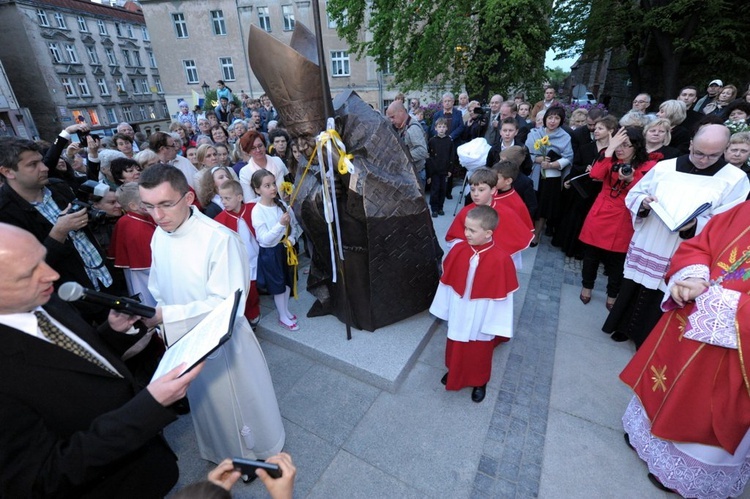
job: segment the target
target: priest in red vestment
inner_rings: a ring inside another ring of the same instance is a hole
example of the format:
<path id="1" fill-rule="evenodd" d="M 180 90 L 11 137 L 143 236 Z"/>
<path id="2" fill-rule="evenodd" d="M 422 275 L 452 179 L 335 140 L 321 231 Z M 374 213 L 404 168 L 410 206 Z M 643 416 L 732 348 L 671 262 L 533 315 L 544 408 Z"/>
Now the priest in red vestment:
<path id="1" fill-rule="evenodd" d="M 670 292 L 662 304 L 665 314 L 621 374 L 621 378 L 635 393 L 623 418 L 626 435 L 631 445 L 648 465 L 650 480 L 687 497 L 734 497 L 741 494 L 750 476 L 750 381 L 747 364 L 750 354 L 750 203 L 746 202 L 725 213 L 712 218 L 698 237 L 683 242 L 673 257 L 666 278 Z"/>

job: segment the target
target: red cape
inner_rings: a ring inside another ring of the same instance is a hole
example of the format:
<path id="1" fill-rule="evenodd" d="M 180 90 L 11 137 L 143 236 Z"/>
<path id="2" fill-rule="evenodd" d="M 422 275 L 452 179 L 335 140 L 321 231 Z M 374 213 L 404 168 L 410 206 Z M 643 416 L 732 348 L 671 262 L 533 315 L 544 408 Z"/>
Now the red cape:
<path id="1" fill-rule="evenodd" d="M 479 246 L 472 246 L 464 241 L 459 241 L 449 252 L 443 264 L 444 271 L 440 281 L 445 285 L 450 287 L 460 296 L 464 297 L 470 259 L 477 253 L 479 254 L 479 263 L 475 273 L 470 299 L 487 299 L 496 300 L 505 298 L 519 288 L 515 266 L 509 254 L 501 249 L 496 243 L 492 242 Z"/>
<path id="2" fill-rule="evenodd" d="M 533 238 L 533 225 L 528 210 L 519 195 L 512 189 L 496 196 L 491 206 L 499 215 L 499 224 L 493 235 L 494 242 L 506 252 L 511 255 L 526 249 L 529 245 Z M 446 241 L 450 242 L 454 240 L 465 240 L 464 231 L 464 226 L 467 213 L 477 205 L 472 203 L 462 209 L 452 223 L 446 235 Z"/>
<path id="3" fill-rule="evenodd" d="M 238 220 L 240 217 L 245 221 L 254 237 L 255 237 L 255 232 L 251 218 L 251 213 L 256 203 L 248 203 L 243 205 L 241 212 L 231 212 L 225 209 L 214 218 L 214 220 L 226 226 L 235 232 L 238 232 Z"/>
<path id="4" fill-rule="evenodd" d="M 750 280 L 745 280 L 743 276 L 750 274 L 750 261 L 746 261 L 732 276 L 727 276 L 722 284 L 726 288 L 743 292 L 737 308 L 738 350 L 731 349 L 700 342 L 682 337 L 689 317 L 695 308 L 694 304 L 665 313 L 631 361 L 621 373 L 619 378 L 632 388 L 644 407 L 652 425 L 652 433 L 659 438 L 683 442 L 692 442 L 721 447 L 732 454 L 750 427 L 750 375 L 747 363 L 750 359 Z M 668 279 L 677 271 L 690 265 L 701 264 L 709 267 L 711 279 L 716 279 L 750 247 L 750 203 L 746 202 L 725 213 L 714 216 L 698 236 L 682 243 L 672 259 Z"/>
<path id="5" fill-rule="evenodd" d="M 109 257 L 114 259 L 114 267 L 136 270 L 150 269 L 152 263 L 150 243 L 156 226 L 150 216 L 129 212 L 116 222 L 111 238 L 109 249 Z"/>

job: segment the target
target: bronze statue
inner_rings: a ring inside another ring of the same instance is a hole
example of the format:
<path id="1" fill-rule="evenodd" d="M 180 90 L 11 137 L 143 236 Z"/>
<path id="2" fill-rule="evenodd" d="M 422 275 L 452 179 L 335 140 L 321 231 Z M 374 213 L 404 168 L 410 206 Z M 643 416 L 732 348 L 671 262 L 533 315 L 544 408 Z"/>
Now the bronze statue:
<path id="1" fill-rule="evenodd" d="M 301 164 L 295 186 L 298 191 L 293 208 L 314 248 L 307 288 L 318 300 L 308 313 L 310 317 L 332 313 L 343 322 L 357 328 L 372 331 L 428 309 L 438 283 L 442 252 L 437 241 L 428 207 L 423 197 L 410 155 L 393 131 L 389 122 L 352 91 L 337 96 L 333 103 L 336 130 L 343 140 L 352 163 L 351 172 L 330 174 L 336 187 L 335 199 L 341 238 L 333 247 L 342 247 L 344 259 L 338 282 L 334 282 L 336 259 L 332 258 L 330 236 L 338 238 L 338 231 L 330 230 L 324 214 L 324 197 L 319 156 L 303 179 Z M 286 129 L 297 142 L 301 152 L 309 158 L 315 147 L 315 137 L 325 129 L 325 92 L 321 81 L 314 35 L 297 21 L 290 46 L 285 45 L 255 26 L 251 26 L 249 41 L 249 62 L 262 87 L 274 104 Z"/>

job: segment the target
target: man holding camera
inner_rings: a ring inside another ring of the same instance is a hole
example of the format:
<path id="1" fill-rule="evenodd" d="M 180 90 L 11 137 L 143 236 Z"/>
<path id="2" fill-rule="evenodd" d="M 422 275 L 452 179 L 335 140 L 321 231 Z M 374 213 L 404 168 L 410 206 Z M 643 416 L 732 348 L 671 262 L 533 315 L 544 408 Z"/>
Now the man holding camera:
<path id="1" fill-rule="evenodd" d="M 22 228 L 32 233 L 47 249 L 46 262 L 62 276 L 58 282 L 75 281 L 87 288 L 105 289 L 112 285 L 112 277 L 107 269 L 100 250 L 89 230 L 87 209 L 83 209 L 71 213 L 70 206 L 76 197 L 64 181 L 48 178 L 49 169 L 43 161 L 40 147 L 32 141 L 2 136 L 0 140 L 0 173 L 6 181 L 0 190 L 0 221 Z M 102 314 L 106 312 L 99 307 L 88 306 L 80 308 L 82 313 L 87 319 L 103 319 Z"/>

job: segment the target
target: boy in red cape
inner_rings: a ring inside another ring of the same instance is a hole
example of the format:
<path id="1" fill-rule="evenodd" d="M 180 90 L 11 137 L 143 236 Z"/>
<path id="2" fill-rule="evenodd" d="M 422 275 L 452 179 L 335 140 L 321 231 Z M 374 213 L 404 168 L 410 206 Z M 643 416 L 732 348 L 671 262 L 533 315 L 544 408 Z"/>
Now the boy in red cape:
<path id="1" fill-rule="evenodd" d="M 141 207 L 139 190 L 137 182 L 129 182 L 119 187 L 117 191 L 117 199 L 125 213 L 116 223 L 112 234 L 109 249 L 109 256 L 114 259 L 115 267 L 123 269 L 130 296 L 140 295 L 141 302 L 150 306 L 156 306 L 156 301 L 151 294 L 148 288 L 148 282 L 152 258 L 150 245 L 156 226 L 153 220 Z"/>
<path id="2" fill-rule="evenodd" d="M 533 228 L 528 211 L 519 196 L 512 188 L 512 178 L 502 176 L 503 180 L 501 185 L 502 191 L 498 193 L 498 182 L 499 174 L 489 168 L 478 168 L 471 175 L 470 179 L 472 203 L 464 207 L 458 214 L 451 225 L 446 235 L 446 240 L 451 247 L 457 240 L 465 240 L 464 231 L 464 223 L 468 212 L 476 206 L 484 205 L 493 208 L 497 213 L 501 222 L 501 230 L 495 234 L 495 243 L 512 257 L 517 268 L 521 268 L 521 257 L 520 252 L 529 246 L 533 238 Z"/>
<path id="3" fill-rule="evenodd" d="M 620 376 L 635 393 L 623 417 L 624 429 L 631 445 L 648 465 L 650 480 L 658 487 L 674 490 L 685 497 L 734 497 L 741 494 L 750 475 L 750 380 L 747 363 L 750 356 L 750 203 L 745 202 L 725 213 L 713 217 L 698 237 L 684 241 L 673 256 L 666 276 L 669 292 L 661 307 L 666 312 Z"/>
<path id="4" fill-rule="evenodd" d="M 518 288 L 515 266 L 510 257 L 493 238 L 493 233 L 498 225 L 498 214 L 488 206 L 475 206 L 465 216 L 464 240 L 460 240 L 453 245 L 443 264 L 444 271 L 430 309 L 431 314 L 448 321 L 448 335 L 446 347 L 446 365 L 448 371 L 441 380 L 448 390 L 457 390 L 469 386 L 473 387 L 471 399 L 478 403 L 484 399 L 491 372 L 494 347 L 500 342 L 508 340 L 513 334 L 513 304 L 512 295 Z"/>
<path id="5" fill-rule="evenodd" d="M 243 203 L 243 190 L 241 184 L 234 180 L 228 180 L 219 187 L 218 192 L 225 209 L 213 219 L 238 233 L 245 244 L 250 260 L 249 266 L 251 278 L 244 314 L 254 331 L 260 321 L 260 303 L 256 283 L 259 247 L 255 235 L 251 219 L 251 213 L 256 203 Z"/>

